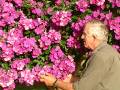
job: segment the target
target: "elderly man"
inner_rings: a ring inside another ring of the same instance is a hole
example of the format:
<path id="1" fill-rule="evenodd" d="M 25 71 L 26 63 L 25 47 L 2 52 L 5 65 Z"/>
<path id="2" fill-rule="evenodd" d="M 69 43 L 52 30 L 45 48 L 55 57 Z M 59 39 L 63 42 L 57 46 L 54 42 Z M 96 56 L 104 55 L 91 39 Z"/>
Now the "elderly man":
<path id="1" fill-rule="evenodd" d="M 83 41 L 84 39 L 84 45 L 85 47 L 90 49 L 93 51 L 91 57 L 89 58 L 89 62 L 88 66 L 83 75 L 80 79 L 75 82 L 65 82 L 61 80 L 58 80 L 53 76 L 49 74 L 39 76 L 42 78 L 40 80 L 46 84 L 46 85 L 51 86 L 55 86 L 64 90 L 120 90 L 120 54 L 109 45 L 107 44 L 108 34 L 108 30 L 107 28 L 101 21 L 97 20 L 92 20 L 85 24 L 84 30 L 82 36 Z"/>

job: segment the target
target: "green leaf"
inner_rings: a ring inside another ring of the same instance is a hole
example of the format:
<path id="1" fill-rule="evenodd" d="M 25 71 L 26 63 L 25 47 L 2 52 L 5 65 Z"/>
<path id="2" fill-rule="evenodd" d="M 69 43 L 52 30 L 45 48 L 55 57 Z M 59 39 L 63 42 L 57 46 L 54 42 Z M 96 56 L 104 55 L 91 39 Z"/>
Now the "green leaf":
<path id="1" fill-rule="evenodd" d="M 106 4 L 106 8 L 109 9 L 111 5 L 110 4 Z"/>
<path id="2" fill-rule="evenodd" d="M 28 1 L 29 0 L 24 0 L 23 7 L 24 8 L 28 9 L 32 7 L 31 6 Z"/>
<path id="3" fill-rule="evenodd" d="M 72 15 L 72 21 L 75 22 L 78 20 L 78 17 L 74 15 L 73 17 Z"/>
<path id="4" fill-rule="evenodd" d="M 87 14 L 91 14 L 92 13 L 91 9 L 87 9 L 85 13 Z"/>
<path id="5" fill-rule="evenodd" d="M 60 45 L 63 46 L 66 44 L 66 41 L 62 40 L 61 39 Z"/>
<path id="6" fill-rule="evenodd" d="M 51 18 L 47 15 L 44 15 L 42 16 L 41 17 L 42 20 L 47 20 L 47 21 Z"/>
<path id="7" fill-rule="evenodd" d="M 68 51 L 68 49 L 66 45 L 66 41 L 62 40 L 61 41 L 60 45 L 65 52 L 66 54 Z"/>
<path id="8" fill-rule="evenodd" d="M 3 68 L 7 70 L 9 69 L 9 64 L 7 63 L 3 63 L 1 64 L 2 68 Z"/>

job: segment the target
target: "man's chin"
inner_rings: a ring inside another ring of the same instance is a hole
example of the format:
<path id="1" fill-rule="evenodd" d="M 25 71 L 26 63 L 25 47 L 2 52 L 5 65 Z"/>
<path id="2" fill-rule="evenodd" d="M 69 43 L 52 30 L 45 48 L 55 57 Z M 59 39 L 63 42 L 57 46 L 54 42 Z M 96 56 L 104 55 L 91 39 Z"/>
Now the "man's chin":
<path id="1" fill-rule="evenodd" d="M 86 47 L 84 48 L 90 49 L 87 45 L 83 45 Z"/>

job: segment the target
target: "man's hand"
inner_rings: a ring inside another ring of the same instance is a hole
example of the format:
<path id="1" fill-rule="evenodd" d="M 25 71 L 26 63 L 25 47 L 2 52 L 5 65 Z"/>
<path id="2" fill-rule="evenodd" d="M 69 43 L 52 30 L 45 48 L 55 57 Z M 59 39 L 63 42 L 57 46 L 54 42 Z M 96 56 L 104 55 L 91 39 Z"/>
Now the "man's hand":
<path id="1" fill-rule="evenodd" d="M 73 74 L 69 74 L 63 81 L 64 82 L 71 83 L 72 75 Z M 56 89 L 58 90 L 62 90 L 64 89 L 58 88 Z"/>
<path id="2" fill-rule="evenodd" d="M 44 74 L 46 75 L 40 75 L 40 81 L 43 82 L 48 86 L 53 86 L 53 84 L 56 80 L 56 78 L 52 75 L 48 73 Z"/>
<path id="3" fill-rule="evenodd" d="M 72 78 L 72 74 L 70 74 L 62 81 L 65 82 L 71 83 Z"/>

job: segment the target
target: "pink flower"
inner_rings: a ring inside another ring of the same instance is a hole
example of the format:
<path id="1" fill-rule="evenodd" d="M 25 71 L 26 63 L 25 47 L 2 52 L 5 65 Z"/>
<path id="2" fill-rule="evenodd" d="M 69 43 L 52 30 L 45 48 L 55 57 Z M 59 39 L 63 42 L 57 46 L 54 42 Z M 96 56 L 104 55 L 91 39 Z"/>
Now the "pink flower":
<path id="1" fill-rule="evenodd" d="M 40 74 L 40 73 L 42 69 L 39 65 L 36 65 L 36 66 L 32 68 L 32 72 L 35 77 L 35 81 L 39 81 L 39 80 L 40 76 L 39 78 Z"/>
<path id="2" fill-rule="evenodd" d="M 42 54 L 42 52 L 40 48 L 37 48 L 33 49 L 32 53 L 32 57 L 35 58 Z"/>
<path id="3" fill-rule="evenodd" d="M 55 0 L 55 4 L 58 6 L 62 4 L 62 0 Z"/>
<path id="4" fill-rule="evenodd" d="M 58 32 L 53 29 L 54 30 L 50 29 L 52 30 L 49 30 L 48 35 L 49 38 L 51 39 L 52 43 L 60 43 L 61 37 L 61 36 L 60 32 Z"/>
<path id="5" fill-rule="evenodd" d="M 5 59 L 2 60 L 7 61 L 11 61 L 11 60 L 14 56 L 14 52 L 11 45 L 7 44 L 9 45 L 3 45 L 2 48 L 2 53 L 1 57 Z"/>
<path id="6" fill-rule="evenodd" d="M 64 57 L 64 53 L 63 52 L 60 48 L 59 46 L 56 47 L 51 49 L 49 57 L 52 62 L 56 64 L 60 62 L 60 59 Z"/>
<path id="7" fill-rule="evenodd" d="M 46 32 L 45 34 L 43 34 L 39 40 L 40 47 L 44 49 L 43 50 L 49 49 L 48 48 L 51 44 L 52 43 L 50 39 L 47 34 Z"/>
<path id="8" fill-rule="evenodd" d="M 32 13 L 38 15 L 38 16 L 42 16 L 44 14 L 42 10 L 38 8 L 34 8 L 36 9 L 32 9 Z"/>
<path id="9" fill-rule="evenodd" d="M 26 64 L 27 65 L 30 61 L 30 59 L 29 58 L 25 58 L 25 59 L 18 60 L 18 59 L 12 62 L 11 67 L 13 69 L 15 69 L 19 71 L 19 70 L 23 70 Z"/>
<path id="10" fill-rule="evenodd" d="M 85 0 L 80 0 L 76 2 L 76 6 L 77 10 L 81 12 L 85 12 L 88 7 L 89 7 L 89 3 Z"/>
<path id="11" fill-rule="evenodd" d="M 80 48 L 80 44 L 79 43 L 74 37 L 70 36 L 67 40 L 67 46 L 73 48 Z"/>
<path id="12" fill-rule="evenodd" d="M 23 32 L 22 28 L 14 28 L 10 29 L 9 33 L 8 31 L 7 42 L 10 43 L 12 45 L 14 45 L 15 41 L 17 41 L 21 38 L 23 37 Z"/>
<path id="13" fill-rule="evenodd" d="M 48 14 L 52 15 L 53 14 L 53 10 L 52 7 L 48 7 L 47 11 L 47 15 Z"/>
<path id="14" fill-rule="evenodd" d="M 20 72 L 20 76 L 19 81 L 20 83 L 24 83 L 29 85 L 33 85 L 34 83 L 35 76 L 34 75 L 31 71 L 32 70 L 26 69 L 25 70 Z"/>
<path id="15" fill-rule="evenodd" d="M 47 24 L 47 22 L 42 20 L 39 18 L 37 20 L 38 25 L 35 30 L 35 33 L 39 35 L 43 34 L 46 28 Z"/>
<path id="16" fill-rule="evenodd" d="M 98 6 L 102 6 L 104 4 L 105 0 L 90 0 L 90 4 L 96 4 Z"/>
<path id="17" fill-rule="evenodd" d="M 77 22 L 73 23 L 72 23 L 71 27 L 73 31 L 77 32 L 81 32 L 82 30 L 82 26 L 83 28 L 84 24 L 83 20 L 78 20 Z"/>
<path id="18" fill-rule="evenodd" d="M 120 7 L 120 0 L 107 0 L 112 3 L 112 7 L 116 7 L 114 6 Z"/>
<path id="19" fill-rule="evenodd" d="M 18 54 L 23 54 L 24 53 L 31 52 L 34 48 L 34 47 L 38 46 L 36 45 L 36 41 L 35 38 L 29 38 L 23 37 L 25 38 L 20 38 L 19 41 L 15 41 L 14 45 L 13 46 L 13 51 Z"/>
<path id="20" fill-rule="evenodd" d="M 6 23 L 4 19 L 3 19 L 1 20 L 0 21 L 0 26 L 3 27 L 7 24 Z"/>
<path id="21" fill-rule="evenodd" d="M 19 24 L 21 25 L 26 29 L 24 30 L 33 29 L 35 28 L 34 24 L 34 20 L 32 19 L 28 19 L 25 17 L 21 17 L 20 21 L 19 19 Z"/>
<path id="22" fill-rule="evenodd" d="M 58 26 L 66 26 L 68 23 L 69 22 L 71 21 L 71 16 L 72 16 L 71 12 L 67 11 L 57 11 L 52 17 L 52 22 Z"/>
<path id="23" fill-rule="evenodd" d="M 23 42 L 24 49 L 25 48 L 27 49 L 25 50 L 32 51 L 33 48 L 36 47 L 36 42 L 35 38 L 25 38 L 25 40 Z"/>
<path id="24" fill-rule="evenodd" d="M 22 6 L 23 2 L 23 0 L 13 0 L 18 6 Z"/>
<path id="25" fill-rule="evenodd" d="M 14 90 L 15 87 L 14 78 L 9 75 L 9 73 L 6 73 L 8 72 L 0 68 L 0 83 L 1 87 L 5 89 L 6 88 L 12 88 L 9 90 Z"/>

